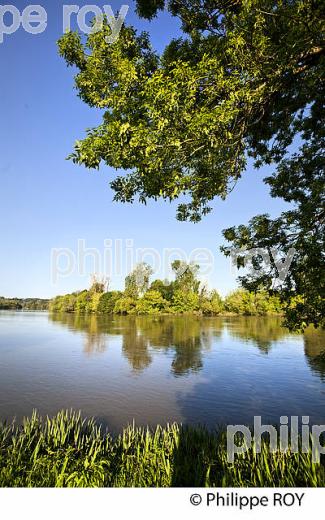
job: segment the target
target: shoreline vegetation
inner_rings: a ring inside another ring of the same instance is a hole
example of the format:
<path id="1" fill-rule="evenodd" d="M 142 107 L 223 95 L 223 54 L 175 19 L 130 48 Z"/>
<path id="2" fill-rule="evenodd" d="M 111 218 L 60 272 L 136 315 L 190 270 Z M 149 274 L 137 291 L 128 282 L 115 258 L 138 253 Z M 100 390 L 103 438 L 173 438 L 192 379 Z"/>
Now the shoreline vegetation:
<path id="1" fill-rule="evenodd" d="M 25 299 L 0 297 L 0 310 L 26 310 L 47 311 L 55 313 L 66 313 L 108 315 L 151 315 L 155 316 L 184 315 L 213 316 L 227 317 L 232 316 L 269 316 L 288 317 L 288 313 L 294 313 L 296 308 L 301 304 L 301 299 L 293 294 L 289 303 L 282 300 L 280 291 L 260 289 L 251 292 L 243 288 L 239 288 L 222 297 L 216 289 L 210 290 L 198 279 L 200 267 L 194 264 L 190 264 L 177 260 L 172 263 L 172 269 L 175 275 L 175 281 L 157 279 L 150 283 L 150 278 L 153 273 L 151 267 L 145 263 L 139 263 L 125 279 L 125 291 L 113 290 L 108 289 L 109 281 L 104 277 L 92 276 L 92 282 L 89 289 L 81 290 L 68 294 L 57 296 L 50 300 L 34 298 Z M 292 328 L 286 319 L 282 325 Z M 300 332 L 306 327 L 295 329 Z"/>
<path id="2" fill-rule="evenodd" d="M 48 310 L 49 306 L 50 300 L 46 299 L 34 298 L 28 298 L 24 299 L 18 298 L 10 298 L 0 297 L 0 310 L 14 310 L 37 311 L 44 311 Z"/>
<path id="3" fill-rule="evenodd" d="M 154 430 L 130 425 L 114 438 L 97 424 L 94 419 L 82 419 L 80 412 L 62 411 L 52 418 L 42 418 L 35 412 L 20 425 L 12 424 L 8 425 L 0 424 L 0 487 L 323 487 L 325 483 L 324 457 L 319 464 L 313 463 L 311 450 L 307 453 L 271 452 L 267 438 L 263 439 L 261 453 L 256 454 L 254 446 L 244 454 L 236 455 L 233 465 L 227 461 L 226 434 L 224 430 L 210 431 L 203 427 L 185 427 L 175 424 L 164 427 L 158 426 Z"/>
<path id="4" fill-rule="evenodd" d="M 242 289 L 235 290 L 223 299 L 216 290 L 209 291 L 198 279 L 199 266 L 176 261 L 171 265 L 175 275 L 175 281 L 165 281 L 157 279 L 150 283 L 150 277 L 152 273 L 150 266 L 144 263 L 139 265 L 125 278 L 125 291 L 108 291 L 107 281 L 94 276 L 90 289 L 56 297 L 50 301 L 48 309 L 52 312 L 58 312 L 131 315 L 177 315 L 190 313 L 207 316 L 245 315 L 249 316 L 284 315 L 284 308 L 278 294 L 263 290 L 252 292 Z"/>

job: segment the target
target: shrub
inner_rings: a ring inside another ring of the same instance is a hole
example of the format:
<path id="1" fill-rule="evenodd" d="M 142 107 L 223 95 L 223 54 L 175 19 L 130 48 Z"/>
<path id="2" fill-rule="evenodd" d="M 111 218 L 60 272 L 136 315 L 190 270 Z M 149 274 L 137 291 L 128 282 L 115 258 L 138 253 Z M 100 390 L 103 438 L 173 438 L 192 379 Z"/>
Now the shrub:
<path id="1" fill-rule="evenodd" d="M 122 293 L 119 291 L 113 291 L 106 293 L 102 294 L 97 308 L 97 312 L 103 314 L 113 314 L 116 303 L 120 298 L 121 300 Z"/>
<path id="2" fill-rule="evenodd" d="M 134 298 L 126 296 L 122 296 L 122 298 L 118 299 L 115 304 L 114 309 L 114 313 L 124 315 L 131 314 L 135 314 L 136 310 L 137 300 Z"/>
<path id="3" fill-rule="evenodd" d="M 197 293 L 190 291 L 186 292 L 181 290 L 176 290 L 173 297 L 172 304 L 172 308 L 175 312 L 179 313 L 183 313 L 195 311 L 199 310 L 199 296 Z"/>
<path id="4" fill-rule="evenodd" d="M 144 315 L 148 314 L 150 315 L 154 314 L 158 314 L 166 310 L 168 303 L 163 297 L 159 291 L 150 290 L 145 293 L 145 295 L 137 302 L 136 309 L 137 314 Z"/>

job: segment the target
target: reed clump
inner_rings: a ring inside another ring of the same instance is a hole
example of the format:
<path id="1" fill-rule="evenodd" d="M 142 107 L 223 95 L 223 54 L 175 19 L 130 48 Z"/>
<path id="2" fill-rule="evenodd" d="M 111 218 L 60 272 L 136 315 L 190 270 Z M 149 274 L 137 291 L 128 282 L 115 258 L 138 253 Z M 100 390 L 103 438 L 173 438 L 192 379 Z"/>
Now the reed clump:
<path id="1" fill-rule="evenodd" d="M 320 487 L 325 485 L 325 475 L 324 460 L 319 464 L 312 463 L 312 453 L 270 452 L 267 439 L 263 441 L 261 453 L 257 454 L 253 446 L 247 453 L 236 456 L 234 465 L 227 461 L 226 436 L 225 431 L 211 432 L 203 427 L 184 427 L 174 424 L 163 427 L 159 426 L 154 430 L 129 425 L 120 435 L 113 437 L 97 425 L 94 419 L 83 419 L 80 413 L 72 411 L 62 411 L 52 418 L 42 418 L 35 412 L 20 425 L 11 425 L 0 424 L 0 487 L 202 487 L 227 487 Z"/>

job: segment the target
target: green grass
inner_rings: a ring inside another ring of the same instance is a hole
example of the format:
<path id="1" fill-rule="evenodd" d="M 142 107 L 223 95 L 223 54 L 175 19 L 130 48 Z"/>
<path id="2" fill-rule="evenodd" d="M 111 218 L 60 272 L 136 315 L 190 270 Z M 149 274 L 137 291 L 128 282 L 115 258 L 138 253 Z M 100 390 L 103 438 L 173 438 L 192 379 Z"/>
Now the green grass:
<path id="1" fill-rule="evenodd" d="M 53 418 L 42 418 L 35 413 L 20 426 L 12 425 L 0 425 L 0 487 L 172 487 L 187 486 L 191 487 L 214 486 L 252 487 L 325 486 L 325 469 L 323 464 L 313 464 L 310 454 L 270 453 L 267 441 L 263 442 L 261 454 L 256 454 L 253 447 L 246 455 L 237 455 L 234 464 L 229 464 L 227 460 L 225 432 L 210 432 L 204 428 L 183 428 L 177 425 L 168 425 L 164 428 L 158 427 L 154 431 L 130 426 L 114 438 L 104 431 L 92 420 L 84 420 L 79 413 L 63 411 Z"/>

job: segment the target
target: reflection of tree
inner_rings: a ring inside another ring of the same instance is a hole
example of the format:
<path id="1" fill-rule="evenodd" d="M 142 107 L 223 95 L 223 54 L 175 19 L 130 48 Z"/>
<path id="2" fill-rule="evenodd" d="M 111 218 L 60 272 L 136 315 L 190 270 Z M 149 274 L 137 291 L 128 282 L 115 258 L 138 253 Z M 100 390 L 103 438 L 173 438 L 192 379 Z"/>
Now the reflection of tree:
<path id="1" fill-rule="evenodd" d="M 119 320 L 121 320 L 124 326 L 122 330 L 123 337 L 122 352 L 132 367 L 134 371 L 141 371 L 148 367 L 151 363 L 152 359 L 148 352 L 149 344 L 148 338 L 142 333 L 141 328 L 137 324 L 137 319 L 133 317 L 123 319 L 120 316 Z"/>
<path id="2" fill-rule="evenodd" d="M 203 366 L 202 354 L 204 350 L 208 350 L 216 339 L 220 337 L 225 327 L 232 337 L 247 341 L 252 341 L 262 353 L 269 353 L 272 343 L 284 337 L 288 334 L 287 330 L 281 327 L 281 318 L 267 317 L 205 318 L 191 315 L 178 317 L 168 316 L 120 316 L 82 315 L 65 313 L 51 315 L 51 320 L 64 325 L 73 332 L 82 331 L 85 336 L 85 353 L 90 354 L 105 352 L 109 339 L 109 335 L 122 336 L 122 353 L 134 371 L 141 371 L 147 368 L 152 363 L 152 350 L 158 350 L 173 353 L 173 360 L 171 366 L 172 373 L 177 376 L 182 376 L 192 372 L 199 372 Z M 305 345 L 307 358 L 310 344 L 318 341 L 317 354 L 321 353 L 321 345 L 325 349 L 324 342 L 317 338 L 317 333 L 308 334 L 308 330 L 305 336 Z M 314 360 L 318 367 L 322 366 L 319 360 Z"/>
<path id="3" fill-rule="evenodd" d="M 175 356 L 172 365 L 172 372 L 178 376 L 186 374 L 190 372 L 197 372 L 201 370 L 203 366 L 202 355 L 202 350 L 210 348 L 212 342 L 211 327 L 211 323 L 209 324 L 208 320 L 204 320 L 191 317 L 187 317 L 182 319 L 175 319 L 171 328 L 170 347 L 175 349 Z"/>
<path id="4" fill-rule="evenodd" d="M 268 354 L 272 346 L 272 343 L 288 335 L 288 331 L 281 326 L 282 319 L 278 317 L 240 317 L 227 320 L 228 330 L 232 337 L 242 339 L 246 341 L 253 341 L 254 343 L 262 353 Z"/>
<path id="5" fill-rule="evenodd" d="M 316 330 L 311 327 L 305 331 L 304 336 L 304 348 L 306 357 L 309 364 L 313 371 L 314 371 L 325 381 L 325 330 Z"/>
<path id="6" fill-rule="evenodd" d="M 59 314 L 51 314 L 50 319 L 55 322 L 65 325 L 72 332 L 83 332 L 85 337 L 84 350 L 86 354 L 91 355 L 95 353 L 104 353 L 107 347 L 107 326 L 110 318 L 105 317 L 100 319 L 95 315 L 83 315 L 68 313 L 61 313 Z"/>
<path id="7" fill-rule="evenodd" d="M 215 321 L 213 328 L 212 320 L 204 319 L 193 316 L 186 316 L 184 317 L 159 317 L 155 318 L 145 317 L 139 317 L 135 318 L 137 328 L 140 332 L 148 341 L 150 348 L 174 352 L 174 357 L 171 369 L 175 375 L 183 375 L 193 371 L 198 371 L 203 367 L 202 354 L 202 350 L 210 348 L 213 336 L 221 335 L 221 324 L 219 320 L 217 328 Z"/>
<path id="8" fill-rule="evenodd" d="M 172 364 L 172 372 L 176 375 L 183 375 L 191 371 L 196 372 L 200 371 L 203 367 L 203 363 L 201 353 L 202 346 L 199 338 L 195 338 L 195 340 L 185 348 L 181 347 L 176 347 L 176 352 L 175 357 Z"/>
<path id="9" fill-rule="evenodd" d="M 203 367 L 202 350 L 210 348 L 214 337 L 220 336 L 222 331 L 222 320 L 218 318 L 204 319 L 195 316 L 177 317 L 161 316 L 157 317 L 139 316 L 109 316 L 83 315 L 65 313 L 50 315 L 50 319 L 67 327 L 73 332 L 82 331 L 86 337 L 84 351 L 89 354 L 104 352 L 106 348 L 109 335 L 115 335 L 122 336 L 122 353 L 135 371 L 142 371 L 151 364 L 152 360 L 150 349 L 169 351 L 174 353 L 171 369 L 175 375 L 183 375 L 193 371 L 198 371 Z"/>
<path id="10" fill-rule="evenodd" d="M 208 348 L 211 344 L 211 332 L 209 335 L 208 320 L 204 320 L 194 317 L 169 317 L 165 316 L 155 317 L 138 316 L 140 317 L 129 316 L 127 317 L 117 317 L 114 320 L 115 327 L 119 328 L 123 335 L 123 353 L 130 363 L 134 370 L 142 370 L 151 364 L 151 359 L 149 349 L 168 351 L 172 350 L 175 354 L 172 364 L 172 372 L 177 375 L 182 375 L 191 371 L 197 371 L 201 369 L 203 365 L 201 353 L 203 348 Z"/>

